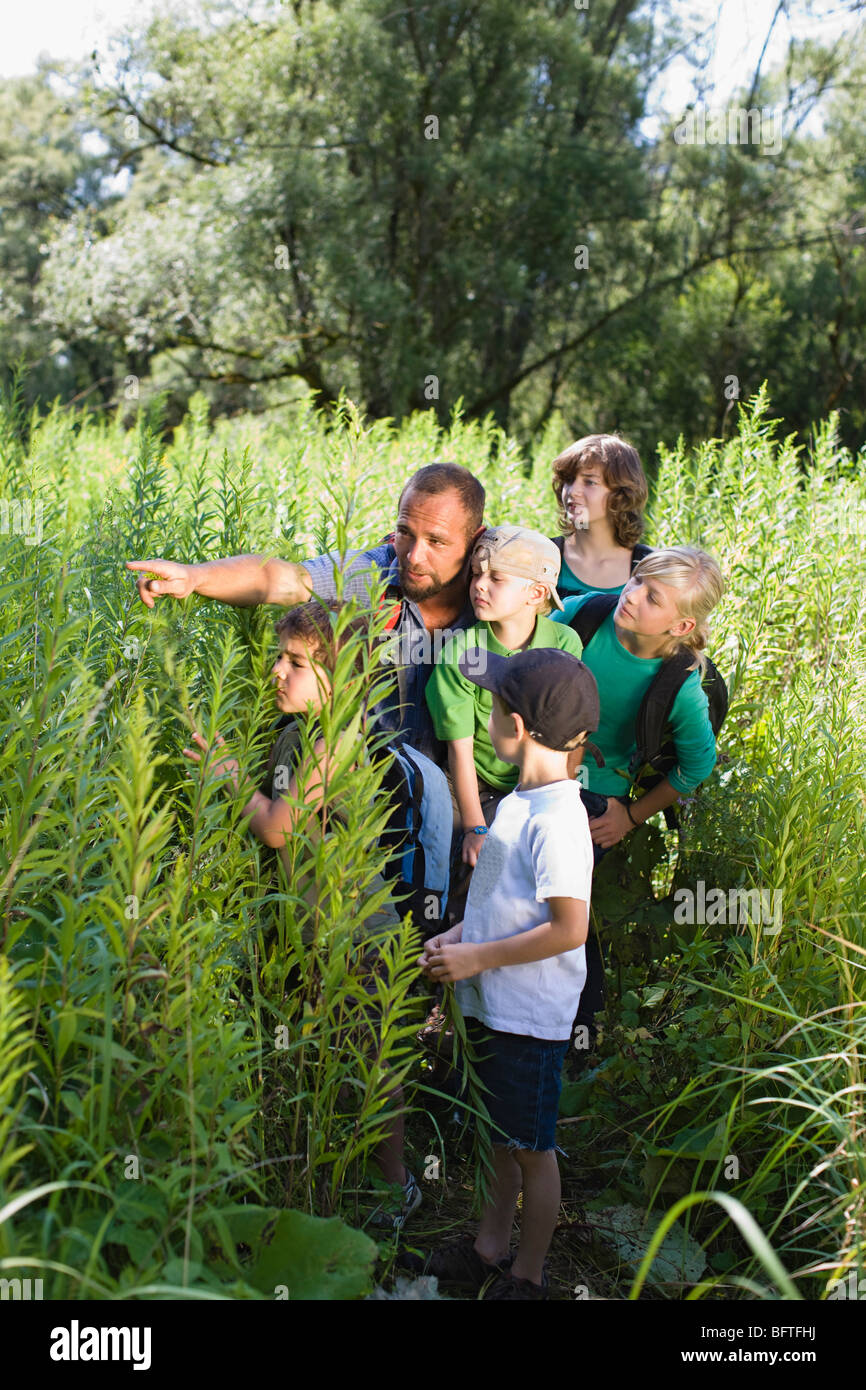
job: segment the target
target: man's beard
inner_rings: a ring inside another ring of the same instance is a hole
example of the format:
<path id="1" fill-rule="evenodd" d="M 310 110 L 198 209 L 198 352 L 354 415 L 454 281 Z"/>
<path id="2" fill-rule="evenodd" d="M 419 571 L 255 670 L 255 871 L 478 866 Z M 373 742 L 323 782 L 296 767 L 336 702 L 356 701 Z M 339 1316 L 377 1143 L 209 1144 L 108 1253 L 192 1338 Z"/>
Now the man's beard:
<path id="1" fill-rule="evenodd" d="M 445 586 L 439 579 L 432 576 L 427 576 L 419 582 L 410 580 L 402 564 L 399 564 L 399 570 L 401 587 L 405 597 L 414 602 L 424 601 L 439 594 Z"/>

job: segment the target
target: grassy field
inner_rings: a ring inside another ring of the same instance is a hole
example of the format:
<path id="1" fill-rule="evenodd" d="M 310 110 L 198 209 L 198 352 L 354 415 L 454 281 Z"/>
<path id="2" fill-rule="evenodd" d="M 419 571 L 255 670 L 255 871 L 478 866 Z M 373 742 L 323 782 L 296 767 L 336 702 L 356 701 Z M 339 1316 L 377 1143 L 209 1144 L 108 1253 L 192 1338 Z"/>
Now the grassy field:
<path id="1" fill-rule="evenodd" d="M 348 402 L 334 424 L 307 407 L 283 421 L 241 418 L 211 424 L 198 404 L 167 443 L 153 418 L 134 430 L 61 411 L 28 420 L 11 398 L 0 416 L 2 588 L 2 908 L 5 952 L 0 960 L 0 1274 L 43 1280 L 45 1298 L 358 1298 L 393 1285 L 396 1248 L 364 1225 L 373 1200 L 363 1161 L 378 1138 L 395 1074 L 411 1088 L 410 1161 L 424 1178 L 425 1202 L 409 1238 L 421 1250 L 469 1219 L 475 1160 L 413 1042 L 426 1005 L 415 987 L 413 931 L 396 932 L 382 988 L 386 1025 L 375 1056 L 353 1043 L 366 1012 L 354 926 L 381 903 L 375 880 L 381 769 L 374 760 L 334 788 L 353 812 L 320 844 L 302 830 L 293 838 L 291 881 L 241 827 L 236 803 L 183 759 L 190 710 L 204 732 L 220 729 L 249 769 L 260 765 L 273 715 L 264 680 L 274 653 L 273 610 L 235 610 L 198 600 L 144 610 L 123 561 L 154 555 L 190 561 L 254 550 L 294 558 L 376 541 L 390 528 L 399 485 L 419 465 L 445 457 L 470 466 L 488 488 L 488 522 L 513 521 L 555 533 L 549 463 L 564 440 L 555 424 L 531 461 L 494 429 L 455 422 L 444 434 L 428 414 L 366 428 Z M 760 397 L 743 411 L 735 438 L 655 460 L 648 539 L 657 543 L 697 542 L 718 556 L 728 584 L 709 649 L 732 691 L 716 773 L 686 808 L 679 834 L 649 825 L 603 863 L 594 890 L 594 913 L 609 950 L 609 1003 L 596 1053 L 570 1057 L 562 1100 L 563 1213 L 552 1256 L 556 1298 L 839 1297 L 839 1278 L 866 1273 L 863 1236 L 866 894 L 863 884 L 866 691 L 862 567 L 866 490 L 857 462 L 836 446 L 832 420 L 797 448 Z M 357 681 L 329 711 L 328 738 L 350 726 L 362 695 Z M 299 884 L 318 902 L 310 941 L 307 908 Z M 378 678 L 368 650 L 364 680 Z"/>

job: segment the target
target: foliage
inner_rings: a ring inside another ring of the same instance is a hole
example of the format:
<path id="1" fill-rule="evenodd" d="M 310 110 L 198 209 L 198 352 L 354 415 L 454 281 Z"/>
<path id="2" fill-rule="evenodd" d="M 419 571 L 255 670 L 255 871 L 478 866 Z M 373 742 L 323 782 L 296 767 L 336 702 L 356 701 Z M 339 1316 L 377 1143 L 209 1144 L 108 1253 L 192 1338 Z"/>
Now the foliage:
<path id="1" fill-rule="evenodd" d="M 703 36 L 670 0 L 503 0 L 394 7 L 390 0 L 202 1 L 195 11 L 150 17 L 80 68 L 0 86 L 0 176 L 3 375 L 26 356 L 30 399 L 88 395 L 94 405 L 121 402 L 131 423 L 141 401 L 165 392 L 171 424 L 179 422 L 195 389 L 205 390 L 215 414 L 281 409 L 309 392 L 334 409 L 344 388 L 372 418 L 398 417 L 430 406 L 444 427 L 456 408 L 535 442 L 559 415 L 568 436 L 620 428 L 642 449 L 734 431 L 736 407 L 766 379 L 792 427 L 806 435 L 812 420 L 838 408 L 843 439 L 856 446 L 863 426 L 863 173 L 859 134 L 863 79 L 862 30 L 833 45 L 793 44 L 779 71 L 757 75 L 730 107 L 772 115 L 771 126 L 719 142 L 677 143 L 677 122 L 655 104 L 670 62 L 700 62 Z"/>
<path id="2" fill-rule="evenodd" d="M 4 326 L 0 348 L 0 374 L 5 381 L 23 358 L 29 363 L 25 389 L 30 403 L 60 394 L 67 398 L 95 388 L 97 401 L 111 400 L 113 371 L 112 350 L 106 342 L 85 341 L 83 333 L 74 341 L 56 342 L 50 327 L 40 319 L 36 290 L 48 250 L 48 241 L 87 209 L 92 228 L 98 235 L 108 230 L 99 213 L 119 197 L 106 186 L 103 161 L 84 140 L 92 128 L 83 106 L 53 84 L 45 68 L 34 75 L 0 82 L 0 209 L 0 320 Z"/>
<path id="3" fill-rule="evenodd" d="M 815 1297 L 840 1270 L 862 1267 L 863 1085 L 862 973 L 866 942 L 863 934 L 864 768 L 862 738 L 866 689 L 860 538 L 866 512 L 862 482 L 837 444 L 832 421 L 817 431 L 807 470 L 792 441 L 778 441 L 763 395 L 741 417 L 739 435 L 726 444 L 664 454 L 653 502 L 653 535 L 681 543 L 701 543 L 721 557 L 729 590 L 713 627 L 711 651 L 733 690 L 719 771 L 687 808 L 677 842 L 652 826 L 628 839 L 598 870 L 593 905 L 610 952 L 608 1025 L 598 1065 L 564 1090 L 565 1114 L 591 1108 L 601 1129 L 626 1122 L 635 1139 L 620 1176 L 619 1194 L 661 1202 L 709 1188 L 729 1195 L 751 1214 L 796 1282 Z M 702 1289 L 761 1291 L 763 1261 L 755 1244 L 737 1239 L 737 1223 L 690 1203 L 685 1219 L 709 1251 L 713 1276 Z M 697 900 L 699 882 L 724 893 L 725 914 L 685 921 L 682 903 Z M 744 916 L 730 893 L 764 889 L 766 901 Z"/>
<path id="4" fill-rule="evenodd" d="M 366 1164 L 387 1119 L 396 1079 L 410 1092 L 409 1146 L 447 1158 L 411 1044 L 423 1001 L 408 992 L 417 945 L 411 926 L 389 930 L 373 1008 L 357 928 L 386 905 L 375 854 L 381 751 L 372 737 L 353 772 L 338 756 L 328 803 L 346 808 L 324 836 L 310 813 L 287 845 L 289 874 L 244 831 L 239 804 L 182 758 L 191 716 L 206 735 L 220 728 L 253 778 L 271 742 L 266 677 L 273 647 L 267 614 L 191 600 L 146 611 L 135 598 L 123 560 L 158 552 L 194 561 L 244 550 L 293 558 L 379 539 L 392 517 L 396 483 L 418 465 L 445 455 L 471 466 L 488 487 L 490 522 L 516 520 L 552 531 L 551 437 L 529 462 L 491 421 L 438 423 L 432 412 L 365 425 L 345 399 L 330 419 L 304 401 L 287 428 L 255 417 L 210 422 L 202 397 L 167 442 L 154 407 L 129 433 L 118 420 L 31 415 L 13 391 L 0 418 L 4 528 L 0 781 L 0 905 L 6 951 L 0 975 L 0 1253 L 4 1273 L 36 1269 L 50 1297 L 273 1297 L 276 1286 L 356 1298 L 374 1289 L 371 1246 L 360 1232 L 371 1204 Z M 781 435 L 763 394 L 742 411 L 733 438 L 663 451 L 652 503 L 652 538 L 703 543 L 720 557 L 728 584 L 710 646 L 733 694 L 717 771 L 687 807 L 677 836 L 650 825 L 603 861 L 592 903 L 608 953 L 609 1003 L 597 1056 L 565 1079 L 562 1118 L 579 1121 L 580 1151 L 564 1167 L 585 1166 L 589 1190 L 582 1193 L 599 1280 L 620 1265 L 610 1227 L 622 1224 L 643 1296 L 776 1297 L 789 1286 L 811 1297 L 863 1262 L 863 792 L 864 663 L 861 558 L 866 498 L 857 462 L 839 445 L 835 419 L 816 429 L 808 451 Z M 701 882 L 725 891 L 763 887 L 782 896 L 773 921 L 678 921 L 678 893 Z M 362 700 L 382 675 L 365 641 L 350 647 L 323 725 L 334 751 L 358 725 Z M 666 1234 L 665 1207 L 691 1257 L 682 1279 L 651 1263 Z M 340 1274 L 321 1273 L 333 1240 Z M 470 1111 L 483 1114 L 483 1097 L 470 1079 Z M 648 1213 L 638 1238 L 635 1222 L 609 1212 Z"/>
<path id="5" fill-rule="evenodd" d="M 9 996 L 2 1119 L 7 1154 L 0 1203 L 28 1191 L 26 1206 L 7 1205 L 0 1256 L 49 1270 L 48 1297 L 164 1294 L 167 1289 L 260 1297 L 264 1256 L 247 1267 L 233 1223 L 238 1203 L 261 1245 L 275 1206 L 303 1207 L 312 1216 L 359 1215 L 358 1174 L 394 1115 L 394 1087 L 408 1079 L 421 1002 L 408 996 L 419 940 L 411 922 L 374 927 L 389 899 L 374 849 L 385 815 L 378 791 L 384 767 L 381 739 L 359 739 L 361 710 L 383 687 L 375 649 L 378 618 L 341 650 L 332 700 L 319 719 L 334 757 L 323 814 L 303 806 L 287 848 L 288 874 L 246 834 L 240 807 L 203 768 L 191 776 L 181 753 L 192 720 L 211 740 L 219 728 L 254 778 L 270 741 L 267 696 L 271 641 L 263 614 L 211 609 L 199 603 L 148 619 L 131 592 L 122 559 L 166 544 L 201 554 L 248 547 L 256 503 L 251 460 L 168 475 L 158 442 L 143 419 L 123 478 L 68 453 L 48 483 L 59 440 L 53 416 L 32 437 L 33 453 L 7 452 L 5 494 L 32 489 L 31 511 L 9 512 L 4 591 L 6 662 L 0 697 L 7 734 L 0 762 L 3 807 L 2 910 Z M 369 1287 L 369 1252 L 345 1282 L 322 1285 L 339 1295 Z M 334 496 L 328 520 L 338 550 L 346 548 L 345 523 Z M 296 1247 L 299 1228 L 279 1217 L 276 1241 Z M 277 1283 L 308 1286 L 298 1269 Z M 373 1249 L 343 1235 L 345 1250 Z M 273 1256 L 267 1277 L 286 1263 Z"/>

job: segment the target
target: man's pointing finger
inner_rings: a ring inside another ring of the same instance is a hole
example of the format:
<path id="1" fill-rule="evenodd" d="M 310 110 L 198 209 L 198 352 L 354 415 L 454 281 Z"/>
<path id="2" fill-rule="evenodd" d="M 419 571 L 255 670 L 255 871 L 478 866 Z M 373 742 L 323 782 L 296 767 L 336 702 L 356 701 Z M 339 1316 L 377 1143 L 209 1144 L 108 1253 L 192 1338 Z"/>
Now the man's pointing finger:
<path id="1" fill-rule="evenodd" d="M 152 609 L 154 605 L 154 595 L 159 596 L 164 592 L 159 579 L 144 577 L 149 571 L 152 575 L 156 569 L 158 573 L 158 561 L 126 561 L 126 568 L 137 574 L 137 586 L 140 597 L 145 606 Z"/>

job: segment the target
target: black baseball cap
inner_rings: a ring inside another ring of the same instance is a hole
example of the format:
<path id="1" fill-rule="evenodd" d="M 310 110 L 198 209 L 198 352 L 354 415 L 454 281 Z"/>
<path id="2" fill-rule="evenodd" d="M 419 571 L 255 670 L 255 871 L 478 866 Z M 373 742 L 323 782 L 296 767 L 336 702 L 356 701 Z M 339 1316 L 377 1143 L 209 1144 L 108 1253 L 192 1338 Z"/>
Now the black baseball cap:
<path id="1" fill-rule="evenodd" d="M 557 751 L 569 751 L 581 745 L 591 753 L 600 767 L 605 762 L 595 744 L 587 742 L 580 745 L 577 737 L 580 732 L 597 730 L 600 714 L 598 690 L 595 678 L 587 666 L 571 653 L 557 648 L 535 648 L 506 657 L 488 651 L 477 651 L 464 653 L 458 664 L 461 674 L 467 679 L 499 696 L 512 712 L 519 713 L 530 736 L 542 745 Z"/>

